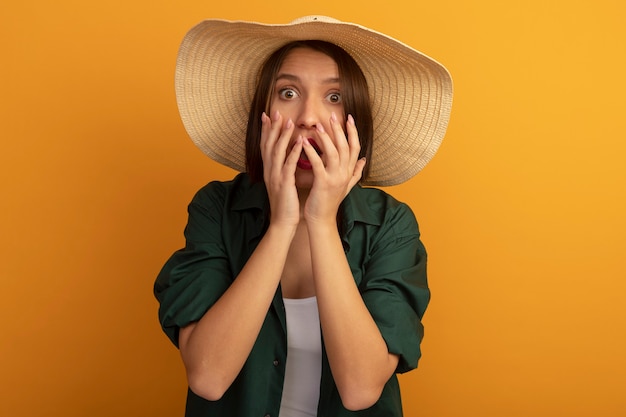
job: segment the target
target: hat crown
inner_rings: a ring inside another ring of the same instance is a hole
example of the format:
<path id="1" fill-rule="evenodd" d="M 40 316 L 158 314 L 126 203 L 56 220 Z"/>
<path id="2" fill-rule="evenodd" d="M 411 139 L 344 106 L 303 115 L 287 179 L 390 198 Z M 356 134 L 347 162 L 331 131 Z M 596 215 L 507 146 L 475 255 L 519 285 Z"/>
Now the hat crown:
<path id="1" fill-rule="evenodd" d="M 310 15 L 308 16 L 304 16 L 296 19 L 290 22 L 291 25 L 313 22 L 336 23 L 341 23 L 340 21 L 331 17 L 320 15 Z"/>

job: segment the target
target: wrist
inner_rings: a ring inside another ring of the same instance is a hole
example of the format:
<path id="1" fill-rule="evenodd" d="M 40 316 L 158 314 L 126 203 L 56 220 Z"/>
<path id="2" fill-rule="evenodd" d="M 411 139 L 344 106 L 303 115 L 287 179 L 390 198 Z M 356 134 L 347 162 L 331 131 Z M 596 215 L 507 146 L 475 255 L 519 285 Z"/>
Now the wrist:
<path id="1" fill-rule="evenodd" d="M 305 218 L 309 235 L 313 234 L 326 235 L 338 235 L 338 227 L 336 217 L 331 218 Z"/>
<path id="2" fill-rule="evenodd" d="M 276 238 L 281 240 L 290 242 L 295 235 L 297 228 L 298 224 L 292 224 L 288 222 L 272 222 L 271 220 L 269 226 L 265 234 L 266 237 L 271 238 Z"/>

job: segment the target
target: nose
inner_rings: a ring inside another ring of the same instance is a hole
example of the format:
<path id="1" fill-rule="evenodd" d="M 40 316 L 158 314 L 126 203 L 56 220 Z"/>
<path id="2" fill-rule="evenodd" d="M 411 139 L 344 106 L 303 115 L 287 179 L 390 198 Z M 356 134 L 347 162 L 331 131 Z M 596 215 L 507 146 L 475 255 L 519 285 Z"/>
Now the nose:
<path id="1" fill-rule="evenodd" d="M 320 122 L 321 124 L 321 104 L 317 101 L 308 96 L 308 98 L 301 100 L 301 104 L 299 109 L 298 116 L 297 120 L 295 124 L 299 127 L 303 129 L 315 129 Z"/>

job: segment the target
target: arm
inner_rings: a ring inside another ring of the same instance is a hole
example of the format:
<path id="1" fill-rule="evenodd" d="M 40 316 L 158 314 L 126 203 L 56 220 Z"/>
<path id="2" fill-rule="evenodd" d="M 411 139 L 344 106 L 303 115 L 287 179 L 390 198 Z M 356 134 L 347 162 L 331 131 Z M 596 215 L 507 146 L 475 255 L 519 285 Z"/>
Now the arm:
<path id="1" fill-rule="evenodd" d="M 347 409 L 354 410 L 369 408 L 379 399 L 385 385 L 396 369 L 398 362 L 398 356 L 388 352 L 388 348 L 377 326 L 365 305 L 356 285 L 342 247 L 338 231 L 335 223 L 324 226 L 317 224 L 309 229 L 313 268 L 321 325 L 330 366 L 343 403 Z"/>
<path id="2" fill-rule="evenodd" d="M 225 292 L 200 320 L 181 329 L 179 339 L 181 355 L 186 369 L 190 388 L 198 395 L 210 400 L 218 400 L 236 378 L 249 355 L 260 330 L 281 278 L 288 251 L 300 218 L 300 212 L 294 176 L 297 160 L 301 151 L 301 143 L 294 146 L 289 155 L 285 156 L 287 145 L 293 131 L 293 124 L 289 121 L 282 129 L 282 118 L 277 112 L 271 120 L 263 113 L 261 144 L 264 167 L 264 177 L 272 211 L 270 227 L 242 270 Z"/>
<path id="3" fill-rule="evenodd" d="M 313 166 L 315 182 L 305 205 L 305 218 L 308 229 L 314 280 L 325 346 L 333 376 L 345 407 L 351 410 L 367 409 L 378 400 L 386 383 L 395 371 L 399 358 L 388 351 L 385 341 L 363 301 L 356 285 L 343 250 L 337 226 L 336 217 L 340 203 L 361 177 L 365 160 L 358 160 L 360 146 L 354 122 L 350 116 L 346 125 L 347 139 L 334 114 L 330 122 L 333 132 L 332 138 L 318 126 L 318 136 L 324 148 L 326 159 L 325 165 L 308 143 L 304 142 L 304 149 Z"/>
<path id="4" fill-rule="evenodd" d="M 186 369 L 189 386 L 194 393 L 208 400 L 218 400 L 232 383 L 241 369 L 251 350 L 262 325 L 279 283 L 286 256 L 293 233 L 289 228 L 271 226 L 240 273 L 228 289 L 200 320 L 181 329 L 179 339 L 180 351 Z"/>

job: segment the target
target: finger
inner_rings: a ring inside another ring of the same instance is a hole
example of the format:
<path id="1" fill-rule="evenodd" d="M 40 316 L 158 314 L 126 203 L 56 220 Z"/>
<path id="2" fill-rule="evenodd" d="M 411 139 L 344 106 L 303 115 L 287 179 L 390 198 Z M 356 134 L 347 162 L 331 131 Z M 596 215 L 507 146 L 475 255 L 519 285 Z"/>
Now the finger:
<path id="1" fill-rule="evenodd" d="M 310 162 L 315 176 L 322 175 L 325 169 L 324 163 L 319 155 L 311 143 L 308 138 L 303 138 L 302 143 L 302 148 Z"/>
<path id="2" fill-rule="evenodd" d="M 278 138 L 275 143 L 273 152 L 276 158 L 279 158 L 280 162 L 283 163 L 285 162 L 286 154 L 286 150 L 288 146 L 292 136 L 294 127 L 293 121 L 289 118 L 281 130 Z"/>
<path id="3" fill-rule="evenodd" d="M 272 181 L 272 178 L 276 179 L 280 178 L 280 174 L 285 160 L 285 150 L 280 148 L 279 142 L 282 130 L 282 116 L 277 110 L 270 117 L 265 114 L 262 119 L 263 125 L 262 129 L 261 148 L 261 154 L 263 162 L 264 177 L 267 183 Z"/>
<path id="4" fill-rule="evenodd" d="M 268 151 L 272 149 L 274 145 L 280 134 L 282 123 L 282 115 L 277 111 L 272 114 L 271 117 L 264 113 L 263 112 L 262 119 L 262 138 L 261 143 L 263 151 Z"/>
<path id="5" fill-rule="evenodd" d="M 361 180 L 366 163 L 366 158 L 364 157 L 358 160 L 355 165 L 354 171 L 349 183 L 349 187 L 348 190 L 350 190 Z"/>
<path id="6" fill-rule="evenodd" d="M 361 146 L 359 138 L 358 133 L 354 119 L 352 115 L 348 115 L 346 126 L 347 135 L 348 135 L 347 143 L 349 147 L 349 156 L 351 164 L 356 164 L 360 154 Z"/>
<path id="7" fill-rule="evenodd" d="M 271 126 L 271 122 L 269 118 L 265 112 L 262 112 L 261 119 L 261 139 L 260 143 L 262 151 L 265 146 L 265 142 L 266 143 L 269 131 Z"/>
<path id="8" fill-rule="evenodd" d="M 346 137 L 346 133 L 343 128 L 339 122 L 335 112 L 331 112 L 330 125 L 333 133 L 334 141 L 335 146 L 340 152 L 348 149 L 348 142 Z"/>
<path id="9" fill-rule="evenodd" d="M 261 151 L 264 164 L 264 168 L 268 171 L 274 169 L 280 170 L 284 162 L 285 155 L 284 146 L 281 150 L 282 142 L 280 140 L 283 134 L 282 115 L 277 111 L 273 113 L 271 118 L 265 115 L 262 120 L 264 124 L 262 130 Z"/>
<path id="10" fill-rule="evenodd" d="M 287 156 L 285 161 L 284 168 L 286 169 L 286 173 L 293 175 L 295 172 L 297 166 L 297 162 L 299 159 L 302 151 L 304 138 L 300 134 L 295 143 L 293 147 Z"/>
<path id="11" fill-rule="evenodd" d="M 271 149 L 271 145 L 275 140 L 275 125 L 270 117 L 263 111 L 261 118 L 262 118 L 261 139 L 260 143 L 261 149 L 262 154 L 267 154 L 268 149 Z"/>
<path id="12" fill-rule="evenodd" d="M 267 143 L 269 139 L 271 128 L 271 121 L 268 115 L 264 111 L 261 116 L 261 123 L 262 121 L 261 131 L 260 148 L 261 158 L 263 162 L 263 168 L 264 178 L 267 184 L 272 164 L 270 155 L 268 155 L 267 148 L 268 148 Z"/>
<path id="13" fill-rule="evenodd" d="M 339 158 L 337 149 L 332 139 L 325 129 L 321 123 L 316 125 L 316 139 L 315 141 L 319 148 L 322 154 L 324 154 L 326 163 L 329 167 L 334 166 L 338 164 Z M 320 156 L 316 153 L 317 159 L 321 160 Z M 309 141 L 306 139 L 305 143 Z"/>

